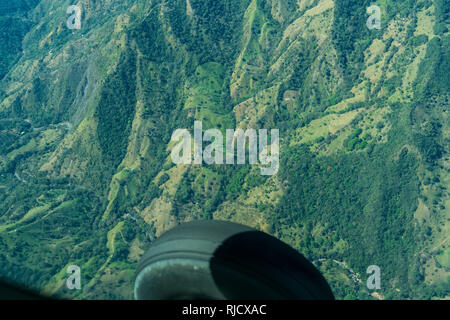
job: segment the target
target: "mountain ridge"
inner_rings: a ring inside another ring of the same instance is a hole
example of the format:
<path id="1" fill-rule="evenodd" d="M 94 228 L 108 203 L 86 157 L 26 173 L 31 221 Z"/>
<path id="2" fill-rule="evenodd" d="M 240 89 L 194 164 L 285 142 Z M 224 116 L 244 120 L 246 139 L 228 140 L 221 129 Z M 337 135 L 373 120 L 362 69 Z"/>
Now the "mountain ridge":
<path id="1" fill-rule="evenodd" d="M 193 219 L 220 219 L 240 222 L 277 236 L 313 260 L 324 274 L 338 298 L 371 298 L 371 292 L 332 260 L 343 261 L 363 279 L 368 265 L 380 265 L 385 284 L 380 292 L 384 298 L 443 298 L 448 294 L 449 248 L 445 238 L 449 231 L 448 100 L 448 3 L 444 1 L 381 1 L 382 30 L 369 30 L 366 26 L 368 1 L 231 1 L 79 1 L 84 14 L 80 31 L 66 28 L 66 6 L 42 0 L 30 11 L 35 23 L 23 38 L 22 57 L 9 68 L 1 83 L 0 122 L 2 149 L 0 161 L 0 184 L 2 188 L 0 211 L 0 274 L 52 294 L 80 298 L 131 298 L 131 279 L 138 258 L 153 239 L 176 224 Z M 280 129 L 280 172 L 272 177 L 261 177 L 254 166 L 175 166 L 170 162 L 171 133 L 178 128 L 193 128 L 194 120 L 202 120 L 205 128 Z M 70 263 L 80 265 L 86 285 L 76 293 L 65 289 L 65 270 Z"/>

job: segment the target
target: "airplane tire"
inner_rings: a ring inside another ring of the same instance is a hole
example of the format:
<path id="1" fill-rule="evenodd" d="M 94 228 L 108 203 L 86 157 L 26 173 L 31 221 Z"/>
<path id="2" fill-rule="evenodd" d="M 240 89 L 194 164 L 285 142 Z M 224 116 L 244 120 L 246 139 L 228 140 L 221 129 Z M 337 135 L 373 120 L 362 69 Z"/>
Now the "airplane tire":
<path id="1" fill-rule="evenodd" d="M 236 223 L 213 220 L 195 221 L 182 224 L 165 233 L 153 242 L 149 250 L 143 255 L 136 273 L 134 290 L 135 300 L 193 300 L 206 299 L 219 300 L 223 299 L 268 300 L 333 300 L 334 296 L 327 282 L 316 268 L 298 252 L 283 242 L 267 234 Z"/>

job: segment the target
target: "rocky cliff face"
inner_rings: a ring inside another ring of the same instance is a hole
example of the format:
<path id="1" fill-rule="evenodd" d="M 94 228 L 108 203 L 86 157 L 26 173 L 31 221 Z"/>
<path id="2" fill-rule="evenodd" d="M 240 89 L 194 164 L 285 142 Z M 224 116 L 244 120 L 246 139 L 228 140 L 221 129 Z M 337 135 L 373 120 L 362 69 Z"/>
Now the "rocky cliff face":
<path id="1" fill-rule="evenodd" d="M 381 28 L 367 28 L 369 1 L 295 0 L 218 0 L 118 1 L 83 0 L 77 3 L 82 13 L 80 30 L 67 28 L 69 1 L 42 1 L 0 2 L 0 35 L 6 42 L 0 63 L 0 270 L 1 276 L 38 288 L 43 292 L 80 298 L 130 298 L 132 278 L 136 262 L 153 239 L 176 224 L 195 219 L 221 219 L 239 222 L 275 235 L 303 253 L 321 269 L 338 298 L 371 298 L 374 293 L 366 288 L 367 266 L 380 265 L 383 285 L 376 298 L 417 298 L 442 297 L 448 292 L 449 250 L 448 74 L 448 1 L 385 1 L 380 4 Z M 261 176 L 256 165 L 174 165 L 170 159 L 172 133 L 181 127 L 192 131 L 195 119 L 203 122 L 203 129 L 280 129 L 280 169 L 275 176 Z M 82 272 L 82 290 L 70 292 L 65 285 L 68 265 L 79 265 Z"/>

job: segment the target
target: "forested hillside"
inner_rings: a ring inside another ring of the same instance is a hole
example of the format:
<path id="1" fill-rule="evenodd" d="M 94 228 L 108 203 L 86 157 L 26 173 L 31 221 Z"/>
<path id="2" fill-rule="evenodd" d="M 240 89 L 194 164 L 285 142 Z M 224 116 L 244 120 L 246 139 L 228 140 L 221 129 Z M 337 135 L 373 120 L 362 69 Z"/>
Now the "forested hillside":
<path id="1" fill-rule="evenodd" d="M 302 253 L 322 271 L 337 299 L 435 299 L 450 298 L 450 267 L 449 56 L 449 0 L 441 0 L 127 0 L 28 0 L 14 1 L 0 0 L 0 243 L 0 277 L 35 288 L 45 294 L 80 299 L 120 299 L 132 297 L 132 283 L 137 262 L 153 240 L 177 224 L 195 219 L 217 219 L 238 222 L 274 235 Z M 203 129 L 280 129 L 280 169 L 275 176 L 263 176 L 256 165 L 174 165 L 171 160 L 171 133 L 180 128 L 193 129 L 195 119 L 203 122 Z M 82 273 L 82 289 L 70 291 L 66 286 L 67 266 L 78 265 Z M 74 3 L 82 9 L 81 29 L 68 29 L 66 9 Z M 381 290 L 369 290 L 366 284 L 370 264 L 381 268 Z M 368 6 L 377 5 L 381 10 L 381 28 L 367 28 Z"/>

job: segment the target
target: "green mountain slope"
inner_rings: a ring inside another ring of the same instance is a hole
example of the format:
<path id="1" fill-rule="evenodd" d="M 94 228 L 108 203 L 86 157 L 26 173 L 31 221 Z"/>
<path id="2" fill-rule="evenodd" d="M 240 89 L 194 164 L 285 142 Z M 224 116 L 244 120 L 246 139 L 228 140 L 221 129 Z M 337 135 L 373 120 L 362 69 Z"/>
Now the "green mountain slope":
<path id="1" fill-rule="evenodd" d="M 449 120 L 449 4 L 447 0 L 381 1 L 376 3 L 381 9 L 381 30 L 366 28 L 368 1 L 332 0 L 255 0 L 79 1 L 83 13 L 81 30 L 69 30 L 66 26 L 68 1 L 24 1 L 15 8 L 0 0 L 0 35 L 12 45 L 1 48 L 0 79 L 0 276 L 35 288 L 47 294 L 83 299 L 131 298 L 133 276 L 137 262 L 152 240 L 178 223 L 198 219 L 220 219 L 243 223 L 278 237 L 306 255 L 324 273 L 337 298 L 380 299 L 417 298 L 448 298 L 450 273 Z M 174 165 L 170 158 L 172 133 L 179 128 L 193 129 L 195 119 L 203 121 L 203 129 L 280 129 L 280 168 L 277 175 L 262 177 L 256 165 Z M 68 265 L 79 265 L 82 272 L 82 290 L 69 291 L 65 286 Z M 382 288 L 376 292 L 366 289 L 367 266 L 380 265 Z M 26 20 L 20 27 L 11 21 Z"/>

